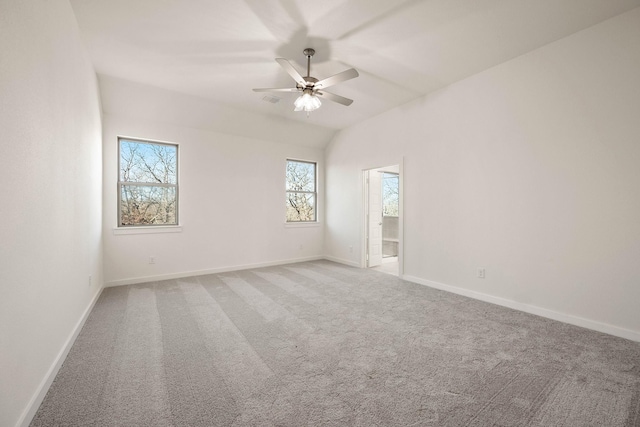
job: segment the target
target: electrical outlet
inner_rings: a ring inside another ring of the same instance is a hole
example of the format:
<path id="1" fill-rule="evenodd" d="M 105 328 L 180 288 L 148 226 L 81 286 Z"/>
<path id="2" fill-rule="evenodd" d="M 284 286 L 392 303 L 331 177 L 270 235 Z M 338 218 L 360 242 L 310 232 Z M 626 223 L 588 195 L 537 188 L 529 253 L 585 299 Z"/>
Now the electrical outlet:
<path id="1" fill-rule="evenodd" d="M 92 275 L 89 275 L 88 278 L 88 285 L 91 286 L 92 284 Z"/>
<path id="2" fill-rule="evenodd" d="M 155 257 L 151 256 L 153 257 L 149 257 L 149 264 L 155 264 L 156 260 Z"/>
<path id="3" fill-rule="evenodd" d="M 349 246 L 349 252 L 352 253 L 353 253 L 353 246 Z"/>
<path id="4" fill-rule="evenodd" d="M 486 272 L 484 268 L 478 268 L 477 275 L 478 278 L 483 279 L 485 278 L 486 274 Z"/>

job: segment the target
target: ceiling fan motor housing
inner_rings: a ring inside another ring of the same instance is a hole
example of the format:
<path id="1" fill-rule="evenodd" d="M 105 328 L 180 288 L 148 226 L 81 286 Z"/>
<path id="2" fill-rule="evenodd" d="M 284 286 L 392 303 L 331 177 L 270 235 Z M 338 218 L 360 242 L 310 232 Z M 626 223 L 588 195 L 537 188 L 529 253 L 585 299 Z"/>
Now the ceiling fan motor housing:
<path id="1" fill-rule="evenodd" d="M 305 85 L 307 86 L 303 86 L 299 84 L 295 85 L 298 89 L 302 90 L 306 88 L 313 88 L 314 84 L 319 81 L 318 79 L 310 76 L 305 76 L 304 79 L 307 84 Z"/>

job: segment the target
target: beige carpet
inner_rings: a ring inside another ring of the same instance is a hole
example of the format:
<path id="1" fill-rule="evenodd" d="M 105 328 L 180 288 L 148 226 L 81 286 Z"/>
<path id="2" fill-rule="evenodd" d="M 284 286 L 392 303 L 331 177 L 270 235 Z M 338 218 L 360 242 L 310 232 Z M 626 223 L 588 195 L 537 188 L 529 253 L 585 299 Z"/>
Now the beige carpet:
<path id="1" fill-rule="evenodd" d="M 387 274 L 351 268 L 325 261 L 320 261 L 105 289 L 74 345 L 34 419 L 31 426 L 577 426 L 640 426 L 640 344 L 402 281 Z"/>

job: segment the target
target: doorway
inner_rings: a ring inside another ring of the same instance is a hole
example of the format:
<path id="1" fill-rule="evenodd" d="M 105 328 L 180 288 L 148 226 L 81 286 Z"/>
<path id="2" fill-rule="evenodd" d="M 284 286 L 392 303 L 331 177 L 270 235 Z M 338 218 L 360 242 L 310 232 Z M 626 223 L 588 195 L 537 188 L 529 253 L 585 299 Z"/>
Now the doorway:
<path id="1" fill-rule="evenodd" d="M 364 223 L 365 237 L 364 266 L 379 271 L 397 276 L 401 276 L 401 232 L 402 228 L 400 196 L 400 168 L 398 164 L 364 171 L 364 210 L 365 214 Z"/>

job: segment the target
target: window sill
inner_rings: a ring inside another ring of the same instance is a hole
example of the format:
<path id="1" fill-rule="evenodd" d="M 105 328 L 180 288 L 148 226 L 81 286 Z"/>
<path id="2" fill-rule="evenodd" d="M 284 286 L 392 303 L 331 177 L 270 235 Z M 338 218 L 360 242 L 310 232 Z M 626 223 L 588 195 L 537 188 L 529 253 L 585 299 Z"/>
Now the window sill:
<path id="1" fill-rule="evenodd" d="M 143 227 L 127 227 L 113 228 L 113 234 L 116 235 L 149 234 L 172 233 L 177 233 L 182 232 L 182 226 L 147 226 Z"/>
<path id="2" fill-rule="evenodd" d="M 321 225 L 320 222 L 286 222 L 288 223 L 284 223 L 284 227 L 287 228 L 297 228 L 314 227 L 318 227 Z"/>

